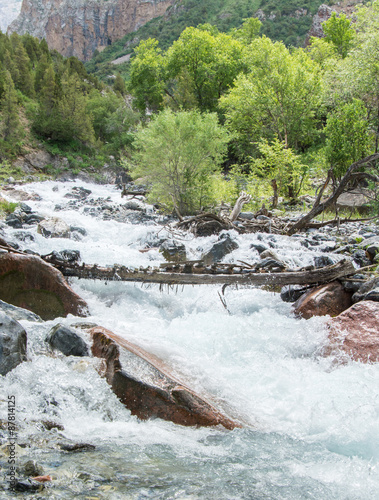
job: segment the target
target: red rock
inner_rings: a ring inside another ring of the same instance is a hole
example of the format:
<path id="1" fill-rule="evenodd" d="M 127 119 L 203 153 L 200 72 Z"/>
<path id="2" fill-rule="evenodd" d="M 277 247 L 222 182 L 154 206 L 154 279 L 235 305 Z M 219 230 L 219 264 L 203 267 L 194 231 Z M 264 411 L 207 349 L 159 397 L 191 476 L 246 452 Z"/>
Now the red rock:
<path id="1" fill-rule="evenodd" d="M 61 273 L 52 266 L 43 261 L 39 256 L 11 253 L 0 254 L 0 299 L 11 304 L 30 310 L 39 315 L 42 319 L 47 320 L 71 314 L 78 316 L 86 316 L 88 312 L 88 307 L 85 301 L 75 293 L 67 283 Z"/>
<path id="2" fill-rule="evenodd" d="M 328 284 L 317 287 L 302 295 L 293 305 L 295 314 L 304 318 L 308 319 L 313 316 L 320 316 L 329 315 L 333 317 L 338 315 L 352 305 L 351 293 L 345 291 L 342 285 L 339 281 L 335 281 Z"/>
<path id="3" fill-rule="evenodd" d="M 96 327 L 89 330 L 93 340 L 92 352 L 94 356 L 103 358 L 106 364 L 105 377 L 115 393 L 132 414 L 143 420 L 156 417 L 186 426 L 214 426 L 221 425 L 228 429 L 232 429 L 241 425 L 225 416 L 209 403 L 188 388 L 171 374 L 162 360 L 104 328 Z M 121 352 L 121 359 L 130 358 L 130 365 L 133 366 L 137 363 L 141 368 L 138 372 L 144 374 L 140 377 L 130 371 L 126 365 L 122 366 L 120 360 L 120 350 Z"/>
<path id="4" fill-rule="evenodd" d="M 46 476 L 37 476 L 32 478 L 32 480 L 42 483 L 50 481 L 52 481 L 52 477 L 48 475 L 44 475 Z"/>
<path id="5" fill-rule="evenodd" d="M 344 353 L 354 360 L 366 363 L 379 361 L 379 302 L 369 301 L 362 301 L 355 304 L 335 318 L 332 318 L 328 323 L 330 344 L 324 351 L 325 355 Z"/>

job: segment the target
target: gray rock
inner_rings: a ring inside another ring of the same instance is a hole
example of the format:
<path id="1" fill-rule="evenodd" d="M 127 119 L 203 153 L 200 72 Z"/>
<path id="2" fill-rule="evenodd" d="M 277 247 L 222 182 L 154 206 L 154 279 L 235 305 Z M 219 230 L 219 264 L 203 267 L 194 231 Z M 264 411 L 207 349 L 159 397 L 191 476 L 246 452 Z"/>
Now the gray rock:
<path id="1" fill-rule="evenodd" d="M 44 471 L 43 467 L 36 462 L 32 460 L 29 460 L 23 465 L 22 470 L 25 476 L 29 476 L 34 477 L 43 475 Z"/>
<path id="2" fill-rule="evenodd" d="M 12 305 L 0 300 L 0 310 L 16 321 L 25 320 L 32 322 L 42 322 L 43 320 L 36 314 L 26 309 Z"/>
<path id="3" fill-rule="evenodd" d="M 259 262 L 256 266 L 256 270 L 263 269 L 268 269 L 272 271 L 281 271 L 286 268 L 286 266 L 282 261 L 267 257 Z"/>
<path id="4" fill-rule="evenodd" d="M 341 281 L 345 291 L 353 293 L 357 292 L 362 285 L 363 283 L 362 279 L 363 280 L 367 279 L 366 278 L 363 274 L 357 274 L 351 277 L 352 280 L 358 280 L 356 281 Z"/>
<path id="5" fill-rule="evenodd" d="M 12 213 L 13 214 L 10 214 L 6 217 L 5 222 L 8 226 L 15 228 L 22 228 L 22 223 L 20 219 L 16 214 Z"/>
<path id="6" fill-rule="evenodd" d="M 92 193 L 91 190 L 82 187 L 78 187 L 76 186 L 72 188 L 71 192 L 68 193 L 63 196 L 66 198 L 68 198 L 76 200 L 83 200 L 85 199 Z"/>
<path id="7" fill-rule="evenodd" d="M 379 240 L 377 244 L 373 244 L 367 247 L 366 249 L 366 253 L 367 253 L 370 260 L 373 261 L 375 257 L 379 252 Z"/>
<path id="8" fill-rule="evenodd" d="M 46 340 L 50 345 L 54 349 L 58 350 L 67 356 L 73 355 L 74 356 L 88 356 L 89 352 L 88 347 L 84 340 L 73 330 L 66 327 L 60 324 L 58 324 L 53 327 L 48 336 Z"/>
<path id="9" fill-rule="evenodd" d="M 39 223 L 37 231 L 43 236 L 47 238 L 53 237 L 60 238 L 68 238 L 70 234 L 70 227 L 66 223 L 66 222 L 61 219 L 57 218 L 48 218 L 43 220 Z"/>
<path id="10" fill-rule="evenodd" d="M 360 250 L 355 251 L 352 256 L 354 261 L 355 262 L 361 267 L 369 266 L 371 263 L 372 262 L 368 259 L 364 250 L 360 249 Z"/>
<path id="11" fill-rule="evenodd" d="M 159 250 L 162 254 L 166 261 L 171 262 L 179 262 L 187 260 L 186 250 L 184 244 L 179 243 L 174 240 L 167 240 L 160 245 Z"/>
<path id="12" fill-rule="evenodd" d="M 379 278 L 375 278 L 361 285 L 356 293 L 353 295 L 352 299 L 354 303 L 364 300 L 368 300 L 379 301 Z"/>
<path id="13" fill-rule="evenodd" d="M 202 259 L 205 265 L 208 265 L 217 262 L 221 261 L 225 256 L 233 251 L 240 246 L 233 240 L 228 233 L 223 233 L 219 238 L 219 239 L 212 247 L 208 252 L 202 255 Z"/>
<path id="14" fill-rule="evenodd" d="M 259 254 L 260 254 L 268 249 L 266 245 L 259 243 L 252 243 L 250 246 L 251 249 L 253 249 L 257 250 Z"/>
<path id="15" fill-rule="evenodd" d="M 324 255 L 320 256 L 314 257 L 314 264 L 316 268 L 321 268 L 334 264 L 335 262 L 331 257 Z"/>
<path id="16" fill-rule="evenodd" d="M 0 374 L 5 375 L 26 359 L 26 354 L 27 336 L 25 330 L 19 323 L 3 312 L 0 312 Z"/>
<path id="17" fill-rule="evenodd" d="M 297 301 L 307 290 L 308 289 L 301 285 L 287 285 L 282 288 L 280 293 L 281 299 L 285 302 L 292 303 Z"/>

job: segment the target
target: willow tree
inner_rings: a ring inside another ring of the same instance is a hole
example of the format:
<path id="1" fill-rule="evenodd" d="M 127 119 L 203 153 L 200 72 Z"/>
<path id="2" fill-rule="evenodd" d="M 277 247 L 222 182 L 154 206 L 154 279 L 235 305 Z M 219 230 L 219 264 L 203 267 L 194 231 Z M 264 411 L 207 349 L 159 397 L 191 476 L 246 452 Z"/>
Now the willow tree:
<path id="1" fill-rule="evenodd" d="M 196 110 L 175 112 L 167 109 L 154 117 L 146 127 L 140 126 L 135 138 L 134 145 L 136 149 L 133 166 L 131 172 L 134 178 L 143 177 L 152 185 L 150 200 L 160 203 L 169 210 L 174 210 L 181 215 L 194 213 L 211 201 L 210 184 L 210 177 L 219 167 L 226 151 L 228 135 L 224 128 L 218 124 L 217 114 L 202 114 Z"/>

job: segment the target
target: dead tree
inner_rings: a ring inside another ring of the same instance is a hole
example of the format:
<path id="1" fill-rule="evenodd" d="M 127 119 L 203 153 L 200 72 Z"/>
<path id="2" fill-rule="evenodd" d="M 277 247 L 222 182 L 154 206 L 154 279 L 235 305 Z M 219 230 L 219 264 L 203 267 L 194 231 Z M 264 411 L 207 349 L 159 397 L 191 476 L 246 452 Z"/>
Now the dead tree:
<path id="1" fill-rule="evenodd" d="M 319 192 L 316 200 L 311 210 L 306 215 L 302 217 L 287 230 L 287 234 L 291 235 L 304 228 L 308 225 L 312 219 L 323 212 L 327 208 L 334 205 L 339 197 L 344 191 L 351 180 L 355 172 L 358 168 L 376 160 L 379 159 L 379 153 L 376 153 L 356 162 L 351 165 L 342 179 L 333 191 L 332 195 L 328 197 L 325 201 L 321 203 L 321 199 L 323 194 L 333 177 L 333 172 L 331 168 L 329 171 L 326 180 Z M 366 174 L 371 178 L 375 178 L 376 182 L 379 182 L 379 178 L 375 177 L 370 174 Z"/>

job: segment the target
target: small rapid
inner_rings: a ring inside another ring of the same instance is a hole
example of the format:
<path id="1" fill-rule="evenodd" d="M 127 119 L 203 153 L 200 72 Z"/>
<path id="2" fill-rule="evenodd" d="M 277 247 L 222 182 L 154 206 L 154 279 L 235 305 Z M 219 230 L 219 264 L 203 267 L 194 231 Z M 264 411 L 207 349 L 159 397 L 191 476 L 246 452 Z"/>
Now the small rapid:
<path id="1" fill-rule="evenodd" d="M 160 289 L 158 285 L 143 286 L 139 284 L 72 279 L 70 285 L 89 304 L 90 316 L 86 318 L 67 317 L 41 323 L 20 320 L 28 334 L 28 360 L 0 379 L 1 391 L 0 420 L 6 420 L 6 402 L 8 394 L 16 397 L 17 443 L 18 468 L 29 460 L 37 461 L 53 479 L 52 483 L 32 498 L 167 499 L 284 499 L 363 500 L 379 498 L 379 365 L 352 362 L 337 365 L 335 358 L 320 356 L 327 341 L 326 318 L 296 319 L 289 304 L 281 301 L 279 294 L 260 289 L 227 287 L 224 294 L 227 310 L 219 298 L 220 287 L 207 285 Z M 186 428 L 162 420 L 138 421 L 117 399 L 104 379 L 98 375 L 98 359 L 66 357 L 56 352 L 52 355 L 44 341 L 48 331 L 58 322 L 68 326 L 80 323 L 97 323 L 163 359 L 182 380 L 199 394 L 209 395 L 217 406 L 244 423 L 243 429 Z M 49 181 L 22 186 L 26 191 L 38 193 L 42 200 L 26 201 L 33 210 L 44 216 L 59 217 L 71 226 L 83 228 L 85 233 L 76 239 L 45 238 L 31 225 L 27 230 L 34 238 L 26 244 L 29 249 L 44 254 L 65 249 L 79 250 L 83 261 L 103 265 L 118 263 L 128 267 L 157 266 L 164 261 L 156 243 L 172 234 L 155 220 L 145 224 L 122 222 L 92 214 L 85 202 L 74 205 L 64 196 L 76 185 L 92 190 L 90 198 L 105 200 L 108 206 L 115 207 L 124 203 L 115 187 Z M 275 246 L 275 252 L 293 267 L 309 265 L 333 239 L 324 238 L 316 245 L 306 249 L 299 239 L 269 235 L 233 235 L 240 247 L 224 258 L 224 262 L 259 260 L 259 254 L 251 245 L 256 242 Z M 181 238 L 190 259 L 196 259 L 216 241 L 216 237 L 195 238 L 182 234 Z M 83 443 L 94 446 L 74 453 L 64 450 L 64 443 Z M 17 237 L 17 229 L 3 227 L 8 238 Z M 6 466 L 6 447 L 0 447 L 0 464 Z M 3 480 L 0 498 L 10 498 Z"/>

